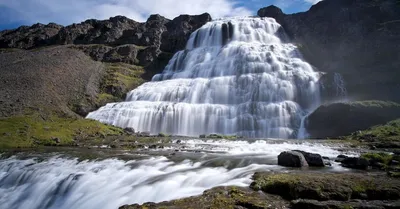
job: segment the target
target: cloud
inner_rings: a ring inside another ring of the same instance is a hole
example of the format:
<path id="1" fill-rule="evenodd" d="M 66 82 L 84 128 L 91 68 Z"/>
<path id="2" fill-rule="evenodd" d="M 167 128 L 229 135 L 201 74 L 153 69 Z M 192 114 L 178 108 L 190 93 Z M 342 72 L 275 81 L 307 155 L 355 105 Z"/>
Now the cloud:
<path id="1" fill-rule="evenodd" d="M 317 3 L 323 0 L 275 0 L 274 4 L 279 7 L 284 8 L 295 7 L 297 5 L 302 5 L 306 4 L 308 5 L 312 4 L 312 5 Z"/>
<path id="2" fill-rule="evenodd" d="M 1 15 L 0 24 L 15 22 L 22 22 L 29 24 L 39 22 L 43 23 L 54 22 L 65 25 L 91 18 L 98 19 L 106 19 L 112 16 L 123 15 L 128 17 L 137 21 L 145 21 L 149 15 L 157 13 L 171 19 L 181 14 L 200 14 L 206 12 L 210 13 L 213 18 L 217 18 L 227 16 L 245 16 L 252 15 L 253 12 L 244 7 L 238 6 L 238 3 L 232 0 L 203 0 L 199 1 L 185 0 L 66 0 L 4 0 L 0 0 L 0 11 L 7 11 L 7 15 Z"/>

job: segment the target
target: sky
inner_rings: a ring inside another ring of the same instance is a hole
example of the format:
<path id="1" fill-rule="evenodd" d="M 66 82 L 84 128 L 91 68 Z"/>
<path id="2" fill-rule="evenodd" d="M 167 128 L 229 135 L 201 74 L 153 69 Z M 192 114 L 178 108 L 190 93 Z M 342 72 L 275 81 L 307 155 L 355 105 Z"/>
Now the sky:
<path id="1" fill-rule="evenodd" d="M 321 0 L 0 0 L 0 30 L 17 28 L 22 25 L 31 25 L 39 22 L 45 24 L 52 22 L 63 25 L 67 25 L 81 22 L 87 19 L 107 19 L 114 16 L 122 15 L 140 22 L 146 21 L 150 14 L 160 14 L 170 19 L 183 14 L 200 14 L 206 12 L 210 13 L 213 18 L 219 18 L 229 16 L 246 16 L 255 15 L 260 8 L 271 5 L 275 5 L 281 8 L 284 12 L 289 14 L 308 10 L 314 4 Z"/>

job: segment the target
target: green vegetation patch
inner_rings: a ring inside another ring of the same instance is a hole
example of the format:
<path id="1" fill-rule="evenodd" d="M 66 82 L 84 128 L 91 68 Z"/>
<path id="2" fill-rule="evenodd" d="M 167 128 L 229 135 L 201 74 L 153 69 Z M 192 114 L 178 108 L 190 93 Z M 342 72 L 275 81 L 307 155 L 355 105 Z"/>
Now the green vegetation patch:
<path id="1" fill-rule="evenodd" d="M 25 148 L 39 146 L 72 146 L 76 145 L 76 140 L 87 140 L 105 137 L 108 136 L 121 135 L 124 131 L 118 127 L 109 126 L 93 120 L 70 118 L 65 118 L 55 115 L 48 115 L 44 116 L 37 114 L 32 114 L 30 115 L 9 117 L 0 119 L 0 148 Z"/>
<path id="2" fill-rule="evenodd" d="M 370 161 L 371 162 L 381 163 L 387 165 L 392 161 L 393 157 L 394 156 L 388 153 L 384 153 L 382 152 L 380 153 L 366 153 L 361 155 L 361 158 L 364 158 Z"/>
<path id="3" fill-rule="evenodd" d="M 310 199 L 322 201 L 327 200 L 332 200 L 347 201 L 351 199 L 372 199 L 383 200 L 400 198 L 400 182 L 399 180 L 376 177 L 375 178 L 363 175 L 349 174 L 328 174 L 310 173 L 288 174 L 276 174 L 256 173 L 253 178 L 254 180 L 250 187 L 255 190 L 261 190 L 267 193 L 279 195 L 288 200 L 303 199 Z"/>
<path id="4" fill-rule="evenodd" d="M 142 77 L 144 71 L 143 67 L 128 64 L 124 63 L 105 63 L 106 69 L 106 75 L 103 79 L 101 83 L 100 89 L 101 93 L 98 96 L 98 104 L 103 105 L 108 102 L 113 102 L 120 101 L 125 98 L 127 92 L 131 90 L 136 88 L 144 83 L 146 81 Z"/>

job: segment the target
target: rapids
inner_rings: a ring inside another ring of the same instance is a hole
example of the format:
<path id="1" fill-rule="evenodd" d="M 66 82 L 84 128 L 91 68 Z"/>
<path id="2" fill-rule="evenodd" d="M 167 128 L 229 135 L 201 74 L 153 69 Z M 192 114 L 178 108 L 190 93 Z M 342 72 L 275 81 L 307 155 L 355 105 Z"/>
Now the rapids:
<path id="1" fill-rule="evenodd" d="M 217 133 L 227 135 L 236 135 L 254 138 L 300 138 L 307 135 L 302 126 L 305 116 L 320 104 L 319 73 L 303 60 L 297 46 L 288 42 L 282 27 L 273 19 L 269 18 L 232 18 L 216 20 L 208 23 L 191 35 L 185 50 L 176 53 L 162 73 L 154 76 L 151 82 L 146 83 L 128 94 L 125 102 L 108 104 L 96 111 L 89 114 L 88 118 L 121 127 L 131 127 L 138 131 L 155 134 L 162 133 L 187 136 L 197 136 L 204 134 Z"/>
<path id="2" fill-rule="evenodd" d="M 276 157 L 281 151 L 299 149 L 311 152 L 317 152 L 324 156 L 333 158 L 342 153 L 333 148 L 318 144 L 302 143 L 255 141 L 251 142 L 243 141 L 212 141 L 188 140 L 180 143 L 184 149 L 172 155 L 160 156 L 161 150 L 152 153 L 146 152 L 133 154 L 125 151 L 124 158 L 116 157 L 94 160 L 82 160 L 59 152 L 47 154 L 42 153 L 34 155 L 22 154 L 8 158 L 0 159 L 0 208 L 15 209 L 92 209 L 115 209 L 122 205 L 149 202 L 158 202 L 187 197 L 200 194 L 205 190 L 218 186 L 232 185 L 241 186 L 248 186 L 251 182 L 251 176 L 257 171 L 290 171 L 290 169 L 278 166 Z M 323 172 L 344 172 L 348 170 L 336 164 L 329 168 L 322 169 Z M 167 146 L 165 152 L 175 148 Z"/>

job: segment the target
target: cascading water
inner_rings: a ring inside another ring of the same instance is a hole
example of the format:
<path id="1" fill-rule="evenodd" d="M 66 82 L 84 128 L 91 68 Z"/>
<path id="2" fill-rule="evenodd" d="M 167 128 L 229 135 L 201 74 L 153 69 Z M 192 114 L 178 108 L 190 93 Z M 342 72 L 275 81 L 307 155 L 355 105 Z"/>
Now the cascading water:
<path id="1" fill-rule="evenodd" d="M 220 186 L 249 186 L 253 174 L 258 171 L 282 171 L 284 168 L 277 165 L 277 156 L 280 152 L 295 149 L 311 152 L 318 151 L 321 155 L 333 158 L 342 153 L 329 147 L 317 144 L 299 143 L 294 144 L 282 142 L 277 144 L 265 141 L 256 141 L 252 143 L 245 141 L 211 141 L 190 140 L 182 142 L 184 149 L 191 150 L 198 150 L 198 152 L 179 152 L 175 155 L 166 157 L 162 156 L 134 155 L 127 153 L 126 158 L 131 159 L 126 161 L 115 158 L 102 160 L 80 161 L 62 154 L 52 154 L 48 155 L 41 153 L 40 156 L 30 154 L 3 159 L 0 154 L 0 208 L 9 209 L 114 209 L 126 204 L 167 201 L 200 194 L 205 190 Z M 329 168 L 330 172 L 341 172 L 346 171 L 338 165 L 334 164 Z M 120 156 L 124 156 L 116 152 Z"/>
<path id="2" fill-rule="evenodd" d="M 293 44 L 283 42 L 284 34 L 282 28 L 273 18 L 232 18 L 213 21 L 208 23 L 191 35 L 187 45 L 186 49 L 175 54 L 162 74 L 154 76 L 153 80 L 130 92 L 127 97 L 126 102 L 109 104 L 88 115 L 88 117 L 106 123 L 122 127 L 132 127 L 139 131 L 148 131 L 153 134 L 164 133 L 179 135 L 196 136 L 203 134 L 216 133 L 249 137 L 296 138 L 300 129 L 301 121 L 308 112 L 320 104 L 319 83 L 319 73 L 315 72 L 309 64 L 303 61 L 297 47 Z"/>

